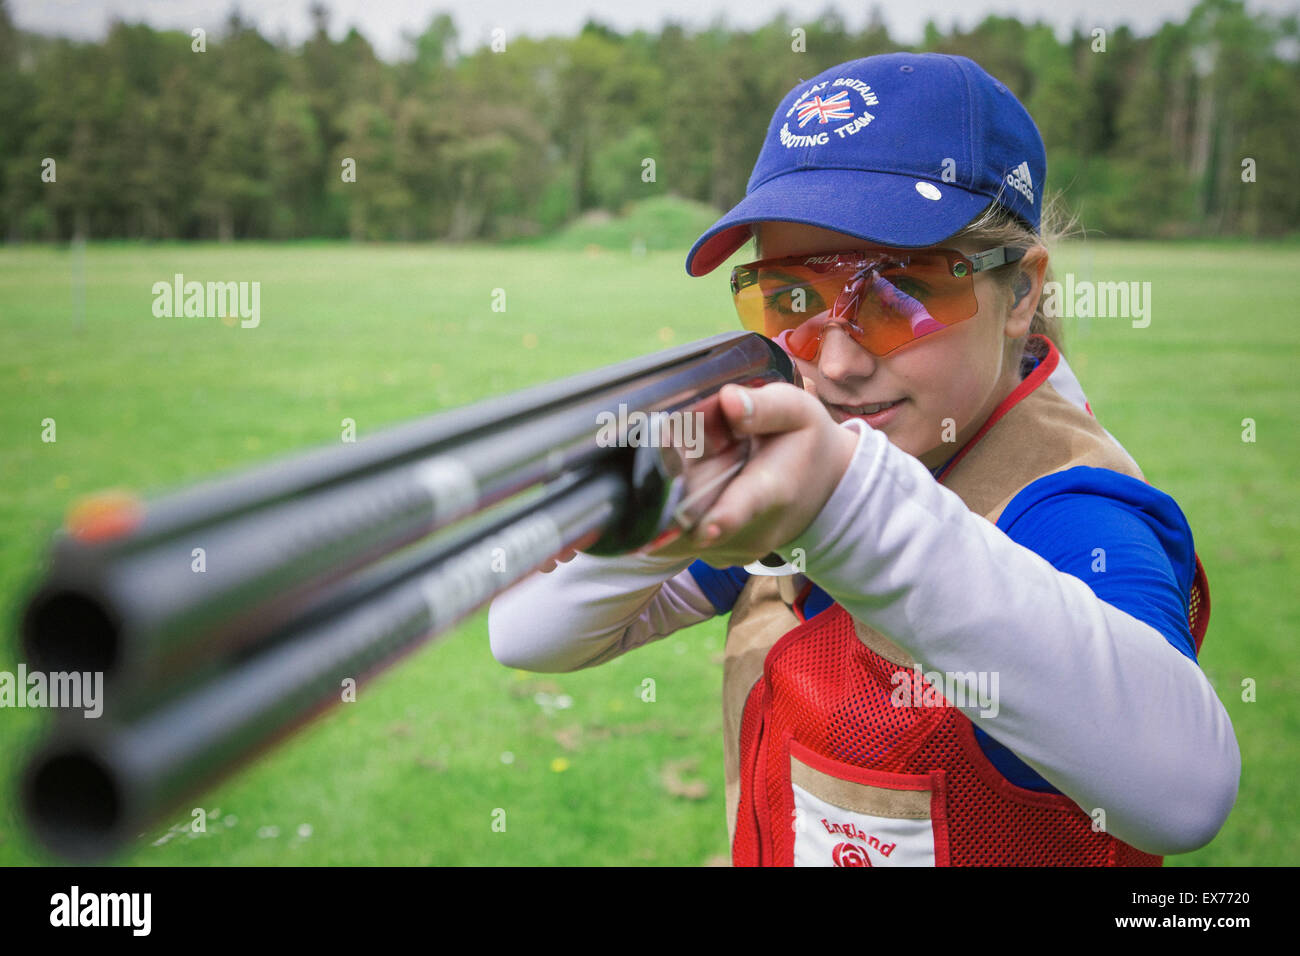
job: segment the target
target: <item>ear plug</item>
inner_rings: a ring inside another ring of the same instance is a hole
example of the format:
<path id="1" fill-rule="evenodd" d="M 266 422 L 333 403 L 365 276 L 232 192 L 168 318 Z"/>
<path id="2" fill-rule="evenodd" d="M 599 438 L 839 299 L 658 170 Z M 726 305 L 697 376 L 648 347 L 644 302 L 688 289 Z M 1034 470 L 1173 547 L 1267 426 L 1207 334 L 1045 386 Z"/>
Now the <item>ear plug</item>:
<path id="1" fill-rule="evenodd" d="M 1012 305 L 1013 308 L 1027 295 L 1031 287 L 1031 282 L 1029 276 L 1022 272 L 1016 282 L 1014 289 L 1014 297 Z"/>

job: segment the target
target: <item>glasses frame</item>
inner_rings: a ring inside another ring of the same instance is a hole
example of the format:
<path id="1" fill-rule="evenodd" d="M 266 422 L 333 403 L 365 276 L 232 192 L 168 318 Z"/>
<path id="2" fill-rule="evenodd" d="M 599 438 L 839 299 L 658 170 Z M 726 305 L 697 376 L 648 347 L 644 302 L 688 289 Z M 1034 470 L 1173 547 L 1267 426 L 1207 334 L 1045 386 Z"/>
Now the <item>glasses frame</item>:
<path id="1" fill-rule="evenodd" d="M 806 265 L 810 259 L 826 260 L 843 257 L 856 257 L 862 261 L 877 253 L 904 257 L 910 254 L 940 255 L 948 259 L 951 270 L 956 270 L 959 263 L 969 263 L 969 271 L 963 275 L 953 274 L 955 278 L 970 278 L 973 283 L 974 275 L 1019 261 L 1030 250 L 1025 246 L 1001 246 L 970 254 L 946 247 L 929 247 L 909 249 L 869 246 L 856 249 L 769 258 L 732 267 L 730 286 L 734 300 L 744 290 L 758 281 L 758 273 L 761 269 L 779 266 Z M 748 281 L 741 285 L 739 281 L 743 273 L 752 273 Z M 906 346 L 909 342 L 889 350 L 888 354 Z M 968 320 L 970 316 L 953 324 Z M 856 319 L 851 323 L 857 327 Z"/>
<path id="2" fill-rule="evenodd" d="M 971 275 L 990 270 L 1020 260 L 1028 252 L 1028 248 L 1017 246 L 1002 246 L 971 254 L 963 253 L 956 249 L 933 247 L 906 249 L 879 247 L 868 247 L 813 254 L 769 258 L 733 267 L 731 277 L 733 295 L 739 291 L 736 286 L 736 275 L 743 270 L 756 270 L 762 267 L 770 267 L 780 264 L 798 264 L 813 258 L 855 256 L 867 258 L 870 253 L 877 252 L 906 255 L 911 254 L 943 255 L 948 258 L 968 261 L 971 265 Z"/>

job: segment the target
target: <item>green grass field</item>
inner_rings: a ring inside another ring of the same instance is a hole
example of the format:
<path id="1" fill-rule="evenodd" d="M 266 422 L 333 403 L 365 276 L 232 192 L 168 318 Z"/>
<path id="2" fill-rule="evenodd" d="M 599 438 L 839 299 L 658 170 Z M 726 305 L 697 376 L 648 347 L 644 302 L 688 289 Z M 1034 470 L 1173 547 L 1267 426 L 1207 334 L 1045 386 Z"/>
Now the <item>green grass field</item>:
<path id="1" fill-rule="evenodd" d="M 686 279 L 680 251 L 638 254 L 571 243 L 507 248 L 328 244 L 92 245 L 81 258 L 67 249 L 25 247 L 0 250 L 0 610 L 5 620 L 0 669 L 16 669 L 13 620 L 69 501 L 105 486 L 155 491 L 311 446 L 339 441 L 341 419 L 355 419 L 359 437 L 393 423 L 733 328 L 725 275 Z M 210 812 L 206 834 L 184 833 L 188 808 L 152 831 L 121 861 L 130 864 L 701 864 L 726 858 L 720 701 L 722 622 L 710 622 L 588 672 L 550 676 L 505 670 L 490 656 L 483 613 L 426 647 L 304 732 L 195 803 Z M 1252 865 L 1297 863 L 1295 776 L 1300 745 L 1300 668 L 1285 649 L 1300 628 L 1296 415 L 1300 330 L 1295 323 L 1300 251 L 1290 246 L 1089 243 L 1060 249 L 1056 262 L 1083 278 L 1152 282 L 1150 328 L 1136 329 L 1124 318 L 1068 322 L 1066 349 L 1100 419 L 1187 513 L 1212 585 L 1213 616 L 1201 661 L 1234 720 L 1245 763 L 1238 805 L 1215 842 L 1169 865 Z M 255 280 L 261 282 L 261 327 L 246 330 L 215 319 L 153 317 L 151 285 L 178 272 L 197 280 Z M 19 759 L 47 714 L 7 708 L 0 716 L 0 864 L 49 862 L 24 833 L 14 811 L 13 780 Z M 57 443 L 40 440 L 46 418 L 57 422 Z M 656 680 L 656 701 L 640 700 L 645 677 Z M 492 311 L 494 289 L 505 289 L 506 312 Z M 1246 418 L 1255 421 L 1256 441 L 1241 439 Z M 1254 702 L 1242 701 L 1245 679 L 1255 681 Z M 496 810 L 505 810 L 505 832 L 492 828 Z"/>

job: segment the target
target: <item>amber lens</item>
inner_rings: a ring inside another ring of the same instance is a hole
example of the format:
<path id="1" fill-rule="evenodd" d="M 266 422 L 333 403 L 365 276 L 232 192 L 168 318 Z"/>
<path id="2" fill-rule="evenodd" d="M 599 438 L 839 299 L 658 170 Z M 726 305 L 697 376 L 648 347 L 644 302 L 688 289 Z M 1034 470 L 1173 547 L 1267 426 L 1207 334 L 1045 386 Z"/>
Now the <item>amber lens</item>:
<path id="1" fill-rule="evenodd" d="M 794 355 L 811 361 L 816 356 L 826 323 L 838 321 L 861 346 L 881 356 L 924 336 L 970 318 L 977 310 L 970 261 L 953 251 L 929 251 L 924 253 L 875 255 L 845 254 L 769 260 L 733 269 L 732 289 L 737 311 L 745 328 L 775 338 L 789 330 L 785 343 Z"/>

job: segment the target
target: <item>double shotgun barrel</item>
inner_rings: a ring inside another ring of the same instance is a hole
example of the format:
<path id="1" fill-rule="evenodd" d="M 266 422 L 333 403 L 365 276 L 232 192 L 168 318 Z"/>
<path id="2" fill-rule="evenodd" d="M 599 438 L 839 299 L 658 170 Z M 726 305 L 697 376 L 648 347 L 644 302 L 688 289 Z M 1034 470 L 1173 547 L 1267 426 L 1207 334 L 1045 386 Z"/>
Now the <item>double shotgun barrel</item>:
<path id="1" fill-rule="evenodd" d="M 565 549 L 617 555 L 662 543 L 691 525 L 743 463 L 748 448 L 732 436 L 718 407 L 717 392 L 727 383 L 797 382 L 797 372 L 781 348 L 754 333 L 730 333 L 394 427 L 360 442 L 313 451 L 143 503 L 123 497 L 91 503 L 54 542 L 49 566 L 22 615 L 22 657 L 28 667 L 49 673 L 102 674 L 104 706 L 99 718 L 63 711 L 22 772 L 21 798 L 28 825 L 49 849 L 68 858 L 91 861 L 114 853 L 182 800 L 199 792 L 342 698 L 341 688 L 361 682 L 455 624 Z"/>

